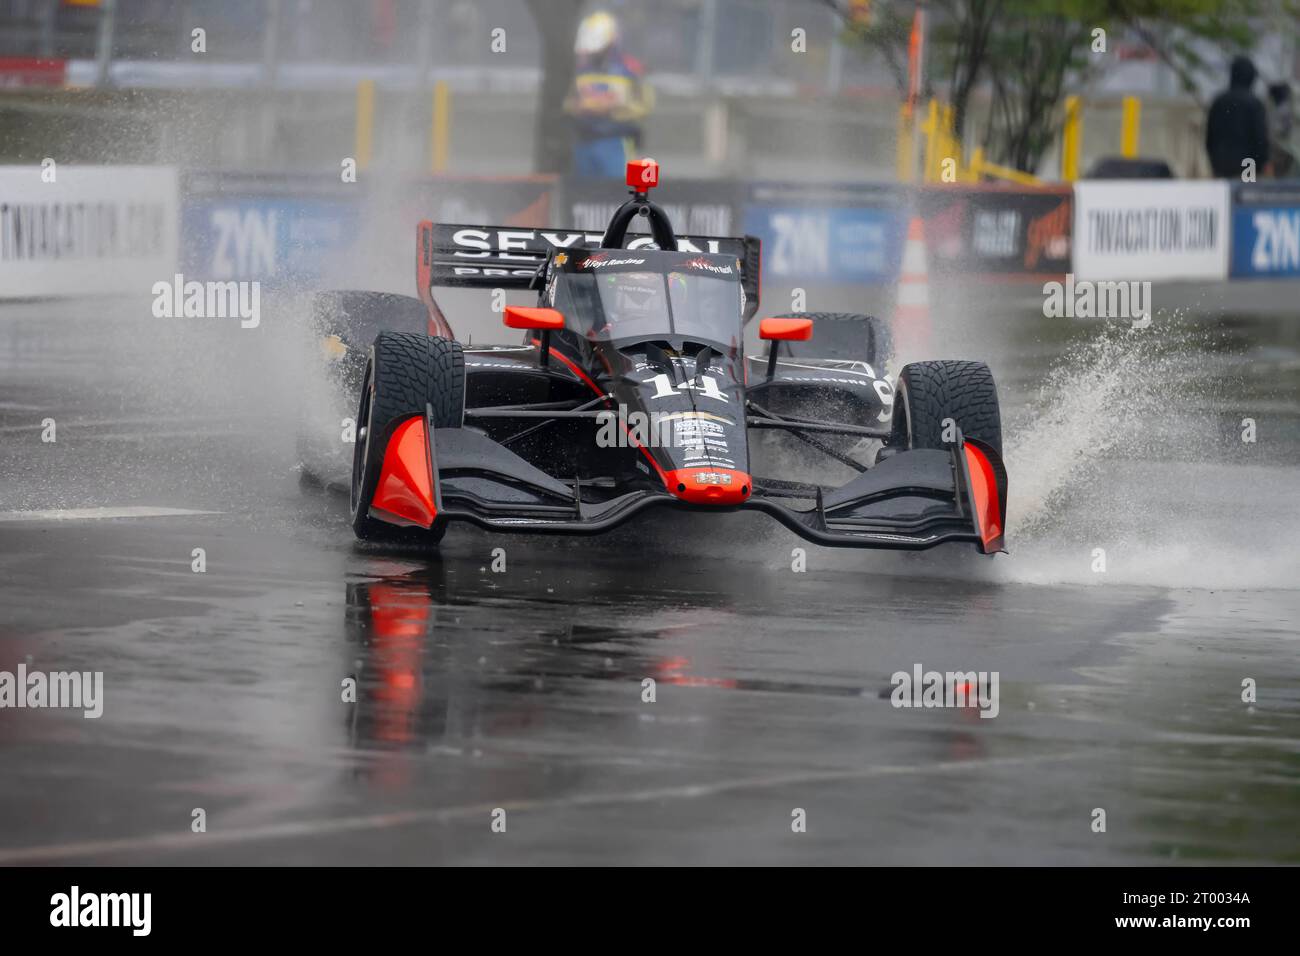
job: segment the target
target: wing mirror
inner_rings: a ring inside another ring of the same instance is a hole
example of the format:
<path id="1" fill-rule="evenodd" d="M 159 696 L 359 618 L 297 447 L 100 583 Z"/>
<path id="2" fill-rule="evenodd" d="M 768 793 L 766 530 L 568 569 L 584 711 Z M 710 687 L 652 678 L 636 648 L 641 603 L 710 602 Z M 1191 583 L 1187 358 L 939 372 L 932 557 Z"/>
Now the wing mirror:
<path id="1" fill-rule="evenodd" d="M 505 306 L 504 324 L 511 328 L 540 331 L 538 342 L 539 363 L 543 368 L 549 365 L 551 331 L 564 329 L 565 321 L 564 314 L 554 308 L 539 307 Z"/>
<path id="2" fill-rule="evenodd" d="M 775 375 L 780 341 L 806 341 L 812 338 L 813 320 L 806 318 L 790 318 L 765 318 L 760 321 L 759 334 L 761 339 L 772 341 L 768 354 L 767 379 L 771 380 Z"/>
<path id="3" fill-rule="evenodd" d="M 813 320 L 806 318 L 763 318 L 760 323 L 760 338 L 766 340 L 789 340 L 806 341 L 812 338 Z"/>
<path id="4" fill-rule="evenodd" d="M 564 315 L 556 309 L 543 307 L 506 306 L 503 323 L 509 328 L 547 331 L 563 329 L 565 324 Z"/>

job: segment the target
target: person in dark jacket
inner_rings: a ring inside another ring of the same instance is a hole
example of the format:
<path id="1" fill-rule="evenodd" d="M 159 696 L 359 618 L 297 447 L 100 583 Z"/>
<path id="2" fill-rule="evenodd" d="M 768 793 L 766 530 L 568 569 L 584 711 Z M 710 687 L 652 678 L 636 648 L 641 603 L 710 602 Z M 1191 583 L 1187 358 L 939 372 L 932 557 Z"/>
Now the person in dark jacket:
<path id="1" fill-rule="evenodd" d="M 1270 144 L 1272 171 L 1274 178 L 1290 178 L 1297 174 L 1296 147 L 1293 141 L 1294 125 L 1293 100 L 1289 83 L 1279 82 L 1268 85 L 1268 94 L 1271 107 L 1269 117 L 1271 144 Z"/>
<path id="2" fill-rule="evenodd" d="M 1206 128 L 1206 146 L 1214 176 L 1221 178 L 1240 178 L 1243 173 L 1243 160 L 1253 159 L 1257 176 L 1264 172 L 1269 160 L 1269 135 L 1266 111 L 1263 102 L 1251 92 L 1257 76 L 1256 67 L 1248 57 L 1236 56 L 1231 63 L 1229 88 L 1217 96 L 1209 110 Z"/>

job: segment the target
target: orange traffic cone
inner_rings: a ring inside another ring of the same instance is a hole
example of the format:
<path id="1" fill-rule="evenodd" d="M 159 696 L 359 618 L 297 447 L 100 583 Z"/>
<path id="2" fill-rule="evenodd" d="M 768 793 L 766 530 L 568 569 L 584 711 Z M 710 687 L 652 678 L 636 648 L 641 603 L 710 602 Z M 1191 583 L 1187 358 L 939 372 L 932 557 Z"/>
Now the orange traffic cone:
<path id="1" fill-rule="evenodd" d="M 928 269 L 923 220 L 918 216 L 910 220 L 897 287 L 897 301 L 893 319 L 893 329 L 899 357 L 906 360 L 924 358 L 930 349 L 931 327 L 928 282 Z"/>

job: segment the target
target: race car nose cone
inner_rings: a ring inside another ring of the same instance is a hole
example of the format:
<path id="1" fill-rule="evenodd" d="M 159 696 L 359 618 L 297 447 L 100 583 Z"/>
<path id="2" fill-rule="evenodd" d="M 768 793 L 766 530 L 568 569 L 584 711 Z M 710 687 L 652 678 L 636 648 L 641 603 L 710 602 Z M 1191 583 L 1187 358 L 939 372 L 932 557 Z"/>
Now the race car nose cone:
<path id="1" fill-rule="evenodd" d="M 752 489 L 752 479 L 744 472 L 728 469 L 702 467 L 702 468 L 679 469 L 665 472 L 665 478 L 670 492 L 681 499 L 694 504 L 726 506 L 740 504 L 748 498 Z"/>

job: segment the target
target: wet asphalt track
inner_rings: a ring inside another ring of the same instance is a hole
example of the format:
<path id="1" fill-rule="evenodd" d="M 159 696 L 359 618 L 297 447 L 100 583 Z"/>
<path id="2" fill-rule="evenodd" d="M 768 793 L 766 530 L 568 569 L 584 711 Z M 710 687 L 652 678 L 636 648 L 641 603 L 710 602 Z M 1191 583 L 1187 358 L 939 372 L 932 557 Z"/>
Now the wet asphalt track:
<path id="1" fill-rule="evenodd" d="M 77 303 L 6 306 L 0 320 L 0 669 L 104 671 L 103 718 L 45 710 L 0 710 L 0 863 L 337 863 L 1023 863 L 1300 862 L 1300 659 L 1297 655 L 1297 348 L 1294 316 L 1247 331 L 1249 362 L 1281 371 L 1266 384 L 1208 400 L 1205 419 L 1229 434 L 1244 402 L 1271 423 L 1273 439 L 1248 462 L 1204 464 L 1164 431 L 1149 454 L 1115 463 L 1116 480 L 1161 494 L 1116 502 L 1116 521 L 1135 532 L 1113 546 L 1110 576 L 1090 573 L 1091 532 L 1067 527 L 1019 542 L 992 564 L 964 552 L 909 556 L 809 550 L 806 574 L 789 570 L 795 538 L 754 516 L 650 516 L 605 539 L 502 538 L 454 529 L 439 553 L 386 553 L 354 545 L 340 498 L 299 489 L 292 470 L 292 412 L 274 347 L 248 333 L 158 327 L 143 308 Z M 1000 715 L 890 707 L 890 675 L 919 663 L 926 668 L 999 671 Z M 1010 415 L 1032 397 L 1057 342 L 1018 334 L 991 345 Z M 216 512 L 153 517 L 41 518 L 16 511 L 130 506 Z M 1239 549 L 1206 577 L 1206 528 Z M 1242 360 L 1217 354 L 1198 366 L 1212 379 Z M 1242 677 L 1259 681 L 1259 703 L 1240 702 Z M 342 680 L 359 680 L 358 703 L 340 701 Z M 39 441 L 43 418 L 57 421 L 57 443 Z M 1036 481 L 1012 468 L 1012 498 Z M 190 832 L 193 809 L 206 810 L 207 833 Z M 807 833 L 791 832 L 793 809 L 807 811 Z M 1096 807 L 1107 810 L 1107 832 L 1089 829 Z M 205 548 L 207 572 L 191 571 L 193 548 Z M 506 547 L 506 572 L 491 570 L 496 546 Z M 643 679 L 656 680 L 657 701 L 642 702 Z M 506 810 L 506 832 L 492 832 L 493 809 Z M 1092 508 L 1085 490 L 1059 506 Z"/>

